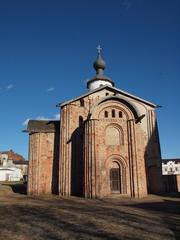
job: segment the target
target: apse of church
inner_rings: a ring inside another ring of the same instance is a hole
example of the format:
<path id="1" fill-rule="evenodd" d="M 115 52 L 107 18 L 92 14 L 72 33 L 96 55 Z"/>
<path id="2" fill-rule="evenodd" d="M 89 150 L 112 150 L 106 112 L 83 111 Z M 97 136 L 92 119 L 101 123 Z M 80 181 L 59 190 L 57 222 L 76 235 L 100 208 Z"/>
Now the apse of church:
<path id="1" fill-rule="evenodd" d="M 59 105 L 61 114 L 59 125 L 61 130 L 59 131 L 53 127 L 49 129 L 48 122 L 46 127 L 41 127 L 41 120 L 35 132 L 32 126 L 32 121 L 29 122 L 28 129 L 30 136 L 29 154 L 30 158 L 28 193 L 33 194 L 49 193 L 53 192 L 51 187 L 55 185 L 58 193 L 63 196 L 68 196 L 72 195 L 90 198 L 101 197 L 112 195 L 127 195 L 133 197 L 143 197 L 150 193 L 160 192 L 162 189 L 160 148 L 155 110 L 157 105 L 118 89 L 114 87 L 114 82 L 103 73 L 106 65 L 101 55 L 101 49 L 98 48 L 97 60 L 93 63 L 97 74 L 87 82 L 87 87 L 89 91 L 83 95 Z M 34 143 L 31 138 L 38 134 L 41 143 L 41 135 L 48 141 L 49 133 L 53 134 L 52 139 L 52 146 L 49 156 L 47 153 L 37 155 L 37 152 L 43 152 L 43 148 L 48 149 L 46 145 Z M 47 167 L 49 162 L 50 167 L 50 172 Z M 43 178 L 43 174 L 49 175 Z"/>

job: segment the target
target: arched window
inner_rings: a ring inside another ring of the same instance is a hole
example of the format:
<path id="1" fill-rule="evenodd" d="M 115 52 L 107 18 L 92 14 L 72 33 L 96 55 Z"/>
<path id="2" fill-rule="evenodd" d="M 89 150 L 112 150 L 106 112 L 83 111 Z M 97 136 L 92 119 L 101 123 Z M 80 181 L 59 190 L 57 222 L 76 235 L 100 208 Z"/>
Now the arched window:
<path id="1" fill-rule="evenodd" d="M 108 118 L 108 111 L 105 111 L 104 113 L 104 117 L 107 118 Z"/>
<path id="2" fill-rule="evenodd" d="M 122 118 L 122 113 L 123 112 L 119 111 L 119 118 Z"/>
<path id="3" fill-rule="evenodd" d="M 83 107 L 84 107 L 84 99 L 80 99 L 80 106 Z"/>
<path id="4" fill-rule="evenodd" d="M 110 95 L 108 94 L 110 93 L 106 92 L 106 96 Z"/>
<path id="5" fill-rule="evenodd" d="M 79 126 L 80 128 L 83 124 L 83 117 L 81 116 L 79 116 Z"/>
<path id="6" fill-rule="evenodd" d="M 112 109 L 112 118 L 115 118 L 115 109 Z"/>
<path id="7" fill-rule="evenodd" d="M 121 173 L 119 164 L 118 164 L 115 162 L 113 162 L 113 166 L 110 169 L 110 186 L 111 192 L 117 192 L 121 193 Z"/>

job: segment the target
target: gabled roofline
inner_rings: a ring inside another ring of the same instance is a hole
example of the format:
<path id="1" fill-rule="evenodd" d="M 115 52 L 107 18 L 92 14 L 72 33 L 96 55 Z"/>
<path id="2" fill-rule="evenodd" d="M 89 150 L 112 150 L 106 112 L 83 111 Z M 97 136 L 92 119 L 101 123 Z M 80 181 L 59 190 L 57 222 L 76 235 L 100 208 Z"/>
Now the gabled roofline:
<path id="1" fill-rule="evenodd" d="M 30 119 L 32 120 L 29 120 L 27 127 L 28 128 L 22 131 L 24 132 L 28 132 L 29 134 L 34 133 L 44 132 L 48 133 L 55 132 L 58 130 L 57 125 L 59 128 L 60 120 L 36 120 Z"/>
<path id="2" fill-rule="evenodd" d="M 80 99 L 94 93 L 99 91 L 103 89 L 109 89 L 115 91 L 116 91 L 127 97 L 129 97 L 135 100 L 137 100 L 146 104 L 152 107 L 157 108 L 162 106 L 160 106 L 155 104 L 141 98 L 135 96 L 127 92 L 121 90 L 117 88 L 109 86 L 110 85 L 105 85 L 103 86 L 102 86 L 92 91 L 88 92 L 87 93 L 75 98 L 65 102 L 57 104 L 56 106 L 61 108 L 68 104 Z"/>

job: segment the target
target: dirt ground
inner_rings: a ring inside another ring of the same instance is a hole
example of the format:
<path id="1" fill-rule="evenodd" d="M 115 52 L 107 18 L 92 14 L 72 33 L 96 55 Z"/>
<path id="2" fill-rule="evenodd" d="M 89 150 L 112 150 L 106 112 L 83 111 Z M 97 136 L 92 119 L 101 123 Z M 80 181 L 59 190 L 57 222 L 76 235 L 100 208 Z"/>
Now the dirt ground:
<path id="1" fill-rule="evenodd" d="M 56 196 L 29 197 L 24 194 L 21 194 L 12 192 L 11 187 L 0 187 L 0 240 L 41 240 L 48 239 L 52 240 L 61 239 L 105 239 L 110 240 L 123 239 L 159 239 L 180 239 L 180 198 L 176 197 L 158 196 L 150 195 L 149 197 L 142 199 L 118 198 L 111 198 L 91 200 L 73 197 L 67 198 L 63 198 Z"/>

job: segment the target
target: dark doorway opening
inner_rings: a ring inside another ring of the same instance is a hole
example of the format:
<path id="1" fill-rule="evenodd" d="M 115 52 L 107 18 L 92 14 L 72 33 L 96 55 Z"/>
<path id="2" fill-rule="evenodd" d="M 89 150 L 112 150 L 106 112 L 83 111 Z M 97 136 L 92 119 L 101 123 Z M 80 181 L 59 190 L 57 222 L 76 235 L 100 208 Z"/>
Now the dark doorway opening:
<path id="1" fill-rule="evenodd" d="M 121 193 L 121 186 L 120 173 L 120 169 L 118 168 L 111 168 L 110 171 L 110 188 L 112 193 Z"/>

